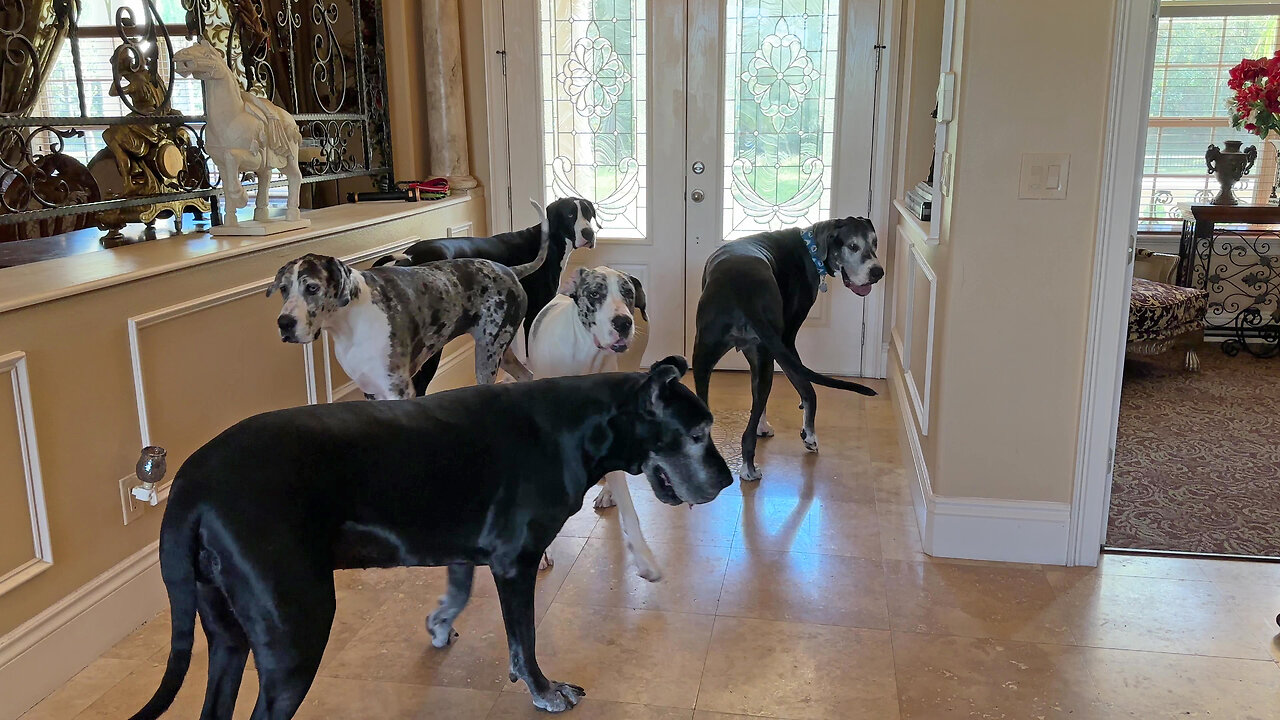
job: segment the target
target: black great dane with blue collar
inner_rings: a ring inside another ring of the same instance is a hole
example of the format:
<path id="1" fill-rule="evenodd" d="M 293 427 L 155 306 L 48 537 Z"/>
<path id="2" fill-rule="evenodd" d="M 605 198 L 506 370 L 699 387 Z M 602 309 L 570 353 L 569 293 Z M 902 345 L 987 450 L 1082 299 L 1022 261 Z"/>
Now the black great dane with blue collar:
<path id="1" fill-rule="evenodd" d="M 776 360 L 801 397 L 804 420 L 801 436 L 807 450 L 816 453 L 818 446 L 815 428 L 816 398 L 813 383 L 874 396 L 875 391 L 863 385 L 826 377 L 805 366 L 796 352 L 795 339 L 819 292 L 826 289 L 826 276 L 840 276 L 845 286 L 859 296 L 866 296 L 885 273 L 876 255 L 878 239 L 871 221 L 853 217 L 821 221 L 808 228 L 761 233 L 727 242 L 715 250 L 706 263 L 696 317 L 696 333 L 692 367 L 698 397 L 707 403 L 710 377 L 715 365 L 731 347 L 741 350 L 747 358 L 752 378 L 752 410 L 742 438 L 742 481 L 756 481 L 762 477 L 754 462 L 757 437 L 774 434 L 764 414 L 773 379 L 773 364 Z"/>
<path id="2" fill-rule="evenodd" d="M 252 650 L 261 688 L 252 720 L 284 720 L 294 716 L 317 672 L 335 613 L 334 569 L 449 565 L 449 589 L 428 623 L 434 639 L 451 637 L 453 619 L 469 597 L 473 565 L 489 565 L 498 593 L 509 645 L 510 679 L 525 681 L 536 707 L 556 713 L 573 707 L 585 693 L 582 687 L 546 679 L 535 658 L 534 588 L 539 560 L 567 519 L 581 508 L 587 490 L 611 470 L 646 474 L 657 498 L 669 505 L 710 502 L 733 478 L 710 437 L 711 413 L 679 380 L 688 365 L 675 355 L 655 364 L 648 373 L 616 373 L 472 387 L 409 400 L 315 405 L 270 412 L 241 421 L 192 454 L 175 476 L 160 532 L 160 567 L 171 605 L 172 647 L 160 688 L 133 720 L 154 720 L 174 701 L 190 663 L 197 612 L 209 640 L 209 676 L 202 719 L 231 719 L 247 656 Z"/>

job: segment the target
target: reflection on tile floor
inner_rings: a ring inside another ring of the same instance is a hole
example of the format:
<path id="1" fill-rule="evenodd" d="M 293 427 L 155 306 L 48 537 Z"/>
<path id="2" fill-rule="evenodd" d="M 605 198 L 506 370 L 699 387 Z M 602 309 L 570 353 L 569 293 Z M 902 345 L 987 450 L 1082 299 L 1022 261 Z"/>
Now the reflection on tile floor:
<path id="1" fill-rule="evenodd" d="M 1280 718 L 1280 674 L 1274 617 L 1280 609 L 1280 566 L 1195 560 L 1110 556 L 1096 569 L 937 561 L 922 554 L 889 400 L 820 390 L 820 456 L 803 453 L 795 393 L 779 380 L 769 414 L 778 435 L 760 442 L 761 485 L 734 485 L 713 503 L 691 509 L 664 507 L 639 483 L 632 489 L 646 534 L 666 573 L 663 582 L 649 585 L 625 566 L 616 511 L 594 512 L 590 496 L 551 549 L 556 565 L 539 580 L 539 662 L 550 677 L 586 686 L 590 696 L 567 716 L 585 720 L 665 720 L 969 718 Z M 479 571 L 473 601 L 458 621 L 459 639 L 449 650 L 432 649 L 422 622 L 445 584 L 438 568 L 338 573 L 338 613 L 325 661 L 299 718 L 435 718 L 489 720 L 541 717 L 519 685 L 507 683 L 506 644 L 492 580 Z M 168 615 L 162 612 L 24 716 L 25 720 L 120 720 L 140 707 L 157 686 L 168 650 Z M 207 666 L 200 633 L 193 666 L 170 718 L 198 716 Z M 745 411 L 750 401 L 745 375 L 721 372 L 713 382 L 713 409 Z M 256 688 L 256 675 L 248 671 L 235 717 L 248 718 Z"/>

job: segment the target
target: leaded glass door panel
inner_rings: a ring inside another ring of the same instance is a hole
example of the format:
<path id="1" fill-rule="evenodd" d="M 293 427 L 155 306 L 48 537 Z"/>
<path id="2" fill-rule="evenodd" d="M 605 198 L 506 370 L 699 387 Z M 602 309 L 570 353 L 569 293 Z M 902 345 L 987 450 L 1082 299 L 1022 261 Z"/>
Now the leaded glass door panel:
<path id="1" fill-rule="evenodd" d="M 647 361 L 684 353 L 684 227 L 683 198 L 685 26 L 687 9 L 683 0 L 508 0 L 503 4 L 506 47 L 508 54 L 507 93 L 514 217 L 519 227 L 536 221 L 523 199 L 530 196 L 547 202 L 562 197 L 585 197 L 595 203 L 602 224 L 595 249 L 575 251 L 567 267 L 608 265 L 637 277 L 645 288 L 650 322 Z"/>
<path id="2" fill-rule="evenodd" d="M 719 243 L 763 231 L 806 226 L 833 216 L 869 215 L 879 0 L 691 0 L 688 86 L 701 89 L 689 95 L 686 181 L 689 189 L 686 297 L 687 341 L 692 348 L 693 320 L 704 262 Z M 832 281 L 828 293 L 821 293 L 796 343 L 807 365 L 824 372 L 861 375 L 865 301 Z M 729 353 L 721 367 L 746 369 L 742 355 Z"/>
<path id="3" fill-rule="evenodd" d="M 502 19 L 508 66 L 505 91 L 513 225 L 521 227 L 536 221 L 523 199 L 581 196 L 595 201 L 604 224 L 596 250 L 575 252 L 569 266 L 607 264 L 639 277 L 650 303 L 649 360 L 690 350 L 702 267 L 719 242 L 764 230 L 807 225 L 830 216 L 869 214 L 879 0 L 503 0 Z M 822 294 L 797 344 L 808 365 L 823 371 L 861 375 L 864 301 L 833 282 L 830 293 Z M 745 367 L 740 355 L 730 353 L 727 367 Z"/>

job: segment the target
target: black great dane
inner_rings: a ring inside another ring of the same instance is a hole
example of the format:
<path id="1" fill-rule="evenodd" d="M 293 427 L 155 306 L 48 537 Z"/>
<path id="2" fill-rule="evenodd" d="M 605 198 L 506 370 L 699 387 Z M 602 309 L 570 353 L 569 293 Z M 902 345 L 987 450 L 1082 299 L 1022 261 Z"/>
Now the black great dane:
<path id="1" fill-rule="evenodd" d="M 537 255 L 545 233 L 548 248 L 546 261 L 537 270 L 520 281 L 529 302 L 523 322 L 526 343 L 531 325 L 541 310 L 557 295 L 562 272 L 572 251 L 582 247 L 595 248 L 597 219 L 595 207 L 590 201 L 580 198 L 561 198 L 547 205 L 543 224 L 489 237 L 459 237 L 424 240 L 410 246 L 400 253 L 386 256 L 375 261 L 374 267 L 386 265 L 414 266 L 442 260 L 469 258 L 487 259 L 511 267 L 531 262 Z M 441 355 L 438 351 L 414 374 L 414 386 L 418 395 L 424 394 L 438 367 Z M 541 214 L 542 210 L 538 203 L 533 203 Z"/>
<path id="2" fill-rule="evenodd" d="M 546 679 L 535 659 L 534 588 L 539 560 L 566 520 L 581 508 L 586 491 L 608 472 L 645 473 L 656 496 L 667 505 L 708 502 L 732 482 L 732 474 L 710 438 L 712 417 L 706 406 L 678 381 L 688 367 L 682 357 L 668 357 L 644 373 L 616 373 L 472 387 L 410 400 L 314 405 L 266 413 L 238 423 L 192 454 L 175 476 L 159 535 L 161 571 L 171 605 L 172 645 L 160 688 L 133 720 L 156 719 L 174 700 L 190 664 L 197 612 L 209 640 L 209 676 L 202 719 L 231 719 L 248 652 L 253 652 L 261 688 L 252 720 L 284 720 L 294 716 L 317 672 L 335 613 L 334 569 L 449 565 L 449 589 L 429 621 L 433 637 L 450 636 L 453 619 L 469 597 L 473 565 L 489 565 L 497 588 L 509 645 L 510 678 L 525 681 L 537 708 L 559 712 L 574 706 L 585 693 L 579 686 Z"/>
<path id="3" fill-rule="evenodd" d="M 801 397 L 804 418 L 801 436 L 807 450 L 816 453 L 818 445 L 814 425 L 816 398 L 813 383 L 875 396 L 875 391 L 860 384 L 825 377 L 805 366 L 796 352 L 795 339 L 821 288 L 825 290 L 826 275 L 840 276 L 846 288 L 863 297 L 885 274 L 876 254 L 878 239 L 869 219 L 854 217 L 821 221 L 808 228 L 761 233 L 725 243 L 710 256 L 704 270 L 701 296 L 697 308 L 693 371 L 698 397 L 707 403 L 710 376 L 716 363 L 733 347 L 744 352 L 752 376 L 752 410 L 742 438 L 742 481 L 756 481 L 762 477 L 753 460 L 758 437 L 774 434 L 764 414 L 773 379 L 773 362 L 777 361 Z"/>

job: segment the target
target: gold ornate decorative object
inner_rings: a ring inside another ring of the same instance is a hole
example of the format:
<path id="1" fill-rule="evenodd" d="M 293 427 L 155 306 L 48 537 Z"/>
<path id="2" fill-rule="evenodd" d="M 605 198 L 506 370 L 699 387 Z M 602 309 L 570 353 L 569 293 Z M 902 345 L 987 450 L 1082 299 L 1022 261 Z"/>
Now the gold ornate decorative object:
<path id="1" fill-rule="evenodd" d="M 180 180 L 192 155 L 188 151 L 194 144 L 187 130 L 177 125 L 133 123 L 108 126 L 101 134 L 107 147 L 90 161 L 90 168 L 104 193 L 114 197 L 137 197 L 185 191 Z M 129 117 L 163 118 L 174 114 L 167 100 L 167 90 L 156 73 L 138 61 L 128 48 L 122 44 L 112 56 L 113 81 L 109 94 L 126 100 L 131 110 Z M 103 238 L 104 244 L 117 244 L 124 235 L 120 232 L 128 222 L 142 222 L 150 226 L 163 214 L 173 217 L 178 231 L 182 230 L 182 213 L 187 206 L 203 212 L 210 212 L 208 199 L 199 198 L 110 210 L 99 214 L 97 226 L 108 231 Z M 114 173 L 104 164 L 114 160 Z M 202 164 L 197 152 L 195 159 Z"/>

